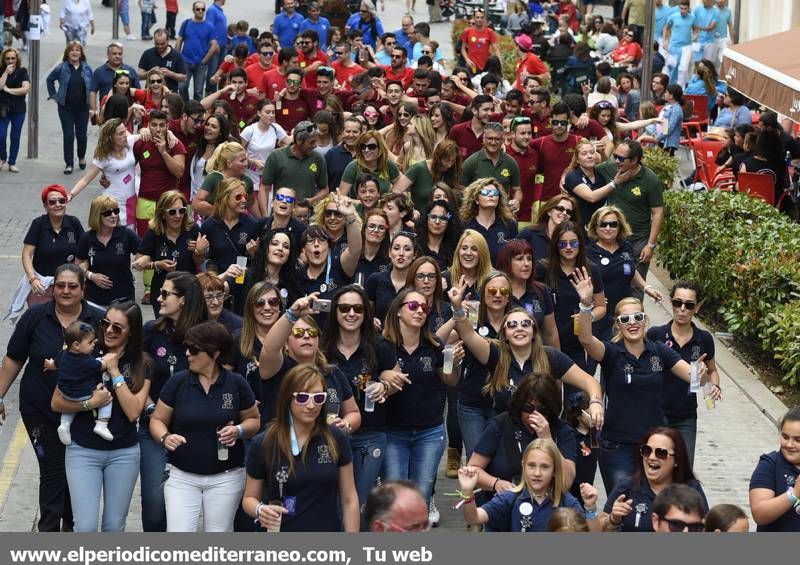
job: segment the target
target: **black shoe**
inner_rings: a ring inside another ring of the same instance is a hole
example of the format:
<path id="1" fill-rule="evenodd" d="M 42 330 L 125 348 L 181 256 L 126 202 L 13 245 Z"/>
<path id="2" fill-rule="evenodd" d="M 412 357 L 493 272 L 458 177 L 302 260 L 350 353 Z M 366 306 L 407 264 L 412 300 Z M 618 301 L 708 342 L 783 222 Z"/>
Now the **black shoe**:
<path id="1" fill-rule="evenodd" d="M 73 167 L 71 166 L 66 166 L 63 171 L 63 174 L 68 175 L 72 174 L 73 172 Z"/>
<path id="2" fill-rule="evenodd" d="M 85 161 L 83 162 L 79 162 L 79 165 L 78 165 L 81 170 L 85 170 L 87 165 Z"/>

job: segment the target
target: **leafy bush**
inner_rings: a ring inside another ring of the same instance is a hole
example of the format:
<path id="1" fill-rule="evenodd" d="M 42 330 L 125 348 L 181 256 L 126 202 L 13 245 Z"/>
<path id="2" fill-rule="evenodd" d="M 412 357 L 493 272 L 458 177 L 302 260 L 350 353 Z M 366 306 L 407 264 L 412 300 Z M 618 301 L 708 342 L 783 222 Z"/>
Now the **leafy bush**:
<path id="1" fill-rule="evenodd" d="M 699 284 L 706 298 L 707 310 L 717 313 L 726 324 L 729 331 L 740 337 L 758 341 L 765 352 L 773 354 L 784 373 L 784 380 L 793 385 L 800 384 L 800 346 L 797 339 L 800 331 L 800 226 L 764 202 L 742 194 L 717 191 L 697 194 L 683 191 L 670 191 L 665 194 L 665 213 L 660 240 L 659 259 L 674 278 L 692 279 Z"/>
<path id="2" fill-rule="evenodd" d="M 644 147 L 643 164 L 652 170 L 662 182 L 664 190 L 668 190 L 672 189 L 674 180 L 679 167 L 678 159 L 671 155 L 663 149 L 657 146 Z"/>

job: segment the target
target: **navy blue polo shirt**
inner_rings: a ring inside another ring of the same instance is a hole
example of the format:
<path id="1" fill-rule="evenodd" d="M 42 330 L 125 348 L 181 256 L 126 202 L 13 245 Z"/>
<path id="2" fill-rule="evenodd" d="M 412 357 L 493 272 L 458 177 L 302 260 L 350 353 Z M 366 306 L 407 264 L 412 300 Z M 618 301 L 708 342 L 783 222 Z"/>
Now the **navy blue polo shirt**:
<path id="1" fill-rule="evenodd" d="M 436 333 L 444 324 L 452 318 L 452 307 L 449 302 L 440 301 L 439 306 L 437 310 L 431 310 L 428 316 L 428 325 L 432 333 Z"/>
<path id="2" fill-rule="evenodd" d="M 117 71 L 109 66 L 107 61 L 94 70 L 91 83 L 90 90 L 98 93 L 98 101 L 110 92 L 113 80 Z M 134 68 L 126 64 L 122 63 L 119 70 L 127 70 L 130 81 L 131 88 L 140 89 L 138 74 Z"/>
<path id="3" fill-rule="evenodd" d="M 449 268 L 451 264 L 451 261 L 447 261 L 442 251 L 444 251 L 440 245 L 440 250 L 436 252 L 426 247 L 423 251 L 422 255 L 430 257 L 435 259 L 441 271 L 443 272 Z M 445 245 L 443 241 L 441 245 Z M 451 260 L 452 258 L 452 252 L 451 254 Z"/>
<path id="4" fill-rule="evenodd" d="M 384 322 L 388 311 L 391 304 L 396 297 L 398 292 L 391 279 L 391 268 L 390 270 L 373 274 L 367 280 L 365 286 L 365 290 L 368 297 L 374 304 L 374 313 L 375 317 Z"/>
<path id="5" fill-rule="evenodd" d="M 460 376 L 457 385 L 459 403 L 469 407 L 484 410 L 490 409 L 492 405 L 492 398 L 481 390 L 491 377 L 490 364 L 484 365 L 479 362 L 469 349 L 465 347 L 465 356 L 462 362 Z M 497 333 L 492 326 L 484 326 L 487 333 L 484 337 L 488 339 L 497 339 Z"/>
<path id="6" fill-rule="evenodd" d="M 614 488 L 608 497 L 603 511 L 610 514 L 614 503 L 619 496 L 623 494 L 632 500 L 633 511 L 622 519 L 621 531 L 628 532 L 654 532 L 651 518 L 653 510 L 652 508 L 656 495 L 652 490 L 647 479 L 643 477 L 637 485 L 632 478 L 625 477 Z M 704 516 L 709 509 L 705 494 L 699 481 L 693 479 L 684 484 L 695 489 L 700 494 L 703 501 Z M 637 514 L 639 515 L 637 528 Z"/>
<path id="7" fill-rule="evenodd" d="M 223 273 L 231 264 L 235 264 L 237 256 L 247 256 L 246 243 L 260 235 L 258 220 L 247 214 L 240 214 L 238 222 L 230 229 L 223 221 L 213 217 L 207 218 L 203 223 L 200 231 L 208 238 L 210 246 L 207 258 L 216 265 L 219 273 Z M 230 287 L 242 286 L 234 284 Z"/>
<path id="8" fill-rule="evenodd" d="M 697 327 L 692 323 L 693 334 L 688 342 L 682 348 L 671 333 L 672 320 L 663 326 L 655 326 L 648 329 L 646 338 L 661 342 L 679 354 L 684 361 L 691 363 L 698 360 L 705 353 L 707 361 L 715 357 L 715 347 L 712 335 L 708 332 Z M 662 409 L 669 422 L 687 419 L 697 419 L 697 395 L 689 391 L 689 383 L 670 373 L 665 376 L 662 386 Z"/>
<path id="9" fill-rule="evenodd" d="M 387 256 L 381 256 L 379 252 L 371 261 L 362 255 L 360 258 L 357 266 L 355 279 L 358 280 L 359 273 L 361 275 L 362 285 L 365 286 L 370 276 L 375 273 L 388 272 L 391 268 L 391 263 Z"/>
<path id="10" fill-rule="evenodd" d="M 60 415 L 50 410 L 51 401 L 57 382 L 57 371 L 43 371 L 44 359 L 54 358 L 63 350 L 64 340 L 64 330 L 55 313 L 55 301 L 32 306 L 21 316 L 8 343 L 7 356 L 22 365 L 28 361 L 21 378 L 19 396 L 20 414 L 46 418 L 56 425 L 60 423 Z M 104 316 L 103 311 L 84 303 L 78 319 L 95 327 Z"/>
<path id="11" fill-rule="evenodd" d="M 485 456 L 490 460 L 486 470 L 490 475 L 512 482 L 518 482 L 521 476 L 521 462 L 522 454 L 529 443 L 538 437 L 518 420 L 509 416 L 507 412 L 489 420 L 485 429 L 474 449 L 475 453 Z M 571 426 L 560 419 L 558 429 L 551 429 L 551 435 L 564 458 L 573 462 L 577 462 L 577 446 L 575 432 Z"/>
<path id="12" fill-rule="evenodd" d="M 602 280 L 607 302 L 607 314 L 604 320 L 598 323 L 598 328 L 609 329 L 613 322 L 615 316 L 614 312 L 618 303 L 624 298 L 631 297 L 632 293 L 631 285 L 635 274 L 638 262 L 630 242 L 626 241 L 621 242 L 617 250 L 611 253 L 593 241 L 589 245 L 587 249 L 587 257 L 598 270 Z"/>
<path id="13" fill-rule="evenodd" d="M 564 186 L 567 192 L 574 197 L 577 202 L 580 215 L 582 221 L 581 225 L 585 228 L 588 224 L 593 214 L 605 204 L 605 199 L 594 203 L 585 200 L 575 193 L 575 188 L 582 184 L 588 186 L 593 192 L 609 183 L 602 174 L 596 169 L 594 182 L 588 177 L 578 168 L 569 172 L 565 177 L 564 182 Z"/>
<path id="14" fill-rule="evenodd" d="M 554 313 L 554 308 L 551 290 L 540 282 L 538 288 L 528 288 L 524 294 L 518 298 L 514 296 L 512 298 L 513 303 L 525 309 L 529 315 L 533 317 L 540 332 L 543 328 L 545 317 Z"/>
<path id="15" fill-rule="evenodd" d="M 250 386 L 255 398 L 257 402 L 261 403 L 261 383 L 259 367 L 259 359 L 262 346 L 261 342 L 258 338 L 254 339 L 253 352 L 252 356 L 245 358 L 242 353 L 240 346 L 241 334 L 241 327 L 232 333 L 234 346 L 231 351 L 229 362 L 235 372 L 243 376 Z M 263 406 L 259 406 L 260 411 Z"/>
<path id="16" fill-rule="evenodd" d="M 282 366 L 274 376 L 266 380 L 261 380 L 260 390 L 261 390 L 260 398 L 262 405 L 262 425 L 267 423 L 277 416 L 277 399 L 283 379 L 288 371 L 297 365 L 296 361 L 285 354 Z M 334 404 L 338 404 L 338 415 L 342 416 L 342 406 L 345 401 L 354 396 L 349 383 L 343 372 L 334 366 L 325 376 L 328 397 L 326 405 L 326 412 Z"/>
<path id="17" fill-rule="evenodd" d="M 331 299 L 336 289 L 351 283 L 351 277 L 347 276 L 341 267 L 340 258 L 330 251 L 328 264 L 322 270 L 319 276 L 313 279 L 309 278 L 306 266 L 302 266 L 297 270 L 298 282 L 300 290 L 303 295 L 307 295 L 313 292 L 320 292 L 319 298 Z"/>
<path id="18" fill-rule="evenodd" d="M 143 328 L 143 348 L 151 357 L 153 361 L 153 367 L 151 379 L 150 398 L 155 402 L 159 399 L 161 387 L 175 374 L 181 371 L 188 370 L 188 361 L 186 355 L 186 346 L 182 343 L 173 341 L 173 334 L 172 330 L 165 332 L 159 331 L 155 325 L 155 321 L 147 321 Z"/>
<path id="19" fill-rule="evenodd" d="M 524 229 L 519 233 L 518 238 L 528 242 L 531 246 L 533 250 L 533 258 L 535 262 L 549 257 L 550 249 L 550 239 L 545 230 L 539 230 L 533 227 L 529 227 Z"/>
<path id="20" fill-rule="evenodd" d="M 231 422 L 241 424 L 240 411 L 250 409 L 255 403 L 255 398 L 250 387 L 241 375 L 222 368 L 217 379 L 210 387 L 207 394 L 203 388 L 197 375 L 190 371 L 181 371 L 169 379 L 162 387 L 159 400 L 173 409 L 169 428 L 170 433 L 182 435 L 188 441 L 168 454 L 169 463 L 186 472 L 202 475 L 212 475 L 244 466 L 244 441 L 238 438 L 236 444 L 228 449 L 228 461 L 219 461 L 217 455 L 218 437 L 216 431 Z"/>
<path id="21" fill-rule="evenodd" d="M 302 237 L 308 226 L 293 217 L 291 217 L 286 227 L 282 228 L 289 234 L 292 240 L 292 248 L 298 250 L 302 248 Z M 271 215 L 260 220 L 260 233 L 262 237 L 266 237 L 267 233 L 272 229 L 272 225 L 275 217 Z"/>
<path id="22" fill-rule="evenodd" d="M 149 228 L 145 233 L 138 250 L 139 254 L 149 256 L 152 261 L 172 260 L 177 263 L 176 270 L 191 273 L 197 272 L 197 267 L 193 258 L 193 251 L 189 250 L 188 245 L 190 241 L 196 241 L 200 230 L 194 225 L 188 231 L 182 230 L 174 242 L 164 234 L 158 235 Z M 156 297 L 158 296 L 166 278 L 167 271 L 154 270 L 153 276 L 150 288 L 151 296 Z"/>
<path id="23" fill-rule="evenodd" d="M 74 216 L 64 215 L 62 222 L 62 227 L 58 232 L 54 232 L 49 216 L 45 214 L 33 220 L 24 240 L 24 244 L 35 246 L 33 257 L 33 267 L 36 272 L 45 276 L 54 276 L 56 270 L 60 265 L 74 261 L 78 250 L 78 242 L 84 231 L 80 220 Z"/>
<path id="24" fill-rule="evenodd" d="M 93 229 L 85 233 L 79 238 L 77 256 L 80 261 L 89 261 L 89 271 L 104 274 L 113 281 L 113 286 L 109 289 L 102 289 L 91 280 L 87 280 L 86 287 L 86 299 L 98 305 L 109 305 L 113 300 L 124 299 L 135 300 L 134 280 L 130 265 L 131 261 L 131 256 L 136 254 L 140 245 L 140 239 L 135 233 L 126 227 L 119 226 L 114 228 L 111 237 L 106 246 L 97 239 L 97 234 Z"/>
<path id="25" fill-rule="evenodd" d="M 780 451 L 775 451 L 761 455 L 758 464 L 751 477 L 749 490 L 760 488 L 772 490 L 775 494 L 784 496 L 789 487 L 793 486 L 800 476 L 800 469 L 788 462 Z M 776 520 L 768 524 L 756 526 L 758 532 L 800 532 L 800 515 L 794 509 L 790 509 Z"/>
<path id="26" fill-rule="evenodd" d="M 281 494 L 276 476 L 287 476 L 282 490 L 284 507 L 292 506 L 293 511 L 281 517 L 281 532 L 343 531 L 339 498 L 339 469 L 352 463 L 352 453 L 347 435 L 334 426 L 330 428 L 335 440 L 339 459 L 334 460 L 333 455 L 324 439 L 318 434 L 310 438 L 303 454 L 294 457 L 294 472 L 290 474 L 288 459 L 278 452 L 276 445 L 265 445 L 265 433 L 256 435 L 250 445 L 246 468 L 248 476 L 263 481 L 261 500 L 267 502 L 280 499 Z M 266 455 L 270 453 L 269 464 Z"/>
<path id="27" fill-rule="evenodd" d="M 243 323 L 243 318 L 227 309 L 223 309 L 217 322 L 221 324 L 232 334 L 236 331 L 241 330 Z"/>
<path id="28" fill-rule="evenodd" d="M 516 222 L 506 222 L 500 216 L 496 215 L 493 223 L 488 229 L 483 226 L 474 217 L 465 227 L 468 229 L 472 229 L 480 233 L 485 239 L 489 249 L 492 264 L 496 264 L 496 259 L 500 250 L 507 241 L 517 237 L 517 226 Z"/>
<path id="29" fill-rule="evenodd" d="M 137 422 L 131 422 L 119 402 L 111 381 L 106 381 L 105 386 L 112 395 L 112 413 L 107 426 L 115 439 L 108 441 L 95 434 L 93 430 L 96 422 L 96 411 L 88 412 L 79 412 L 75 414 L 75 418 L 71 426 L 71 434 L 73 442 L 84 448 L 105 451 L 128 448 L 138 445 Z M 125 378 L 127 385 L 131 388 L 133 381 L 133 364 L 129 356 L 123 355 L 118 364 L 121 374 Z M 145 379 L 149 380 L 149 374 L 145 374 Z"/>
<path id="30" fill-rule="evenodd" d="M 393 369 L 397 363 L 394 346 L 379 336 L 377 341 L 375 354 L 376 360 L 376 366 L 369 366 L 363 342 L 359 346 L 350 358 L 345 358 L 343 354 L 337 349 L 329 361 L 333 363 L 350 384 L 351 391 L 361 412 L 362 422 L 359 431 L 385 431 L 386 423 L 386 403 L 375 403 L 374 412 L 365 412 L 364 407 L 364 392 L 367 385 L 372 382 L 378 381 L 381 372 Z"/>
<path id="31" fill-rule="evenodd" d="M 408 353 L 402 345 L 395 347 L 399 365 L 403 373 L 407 374 L 411 382 L 405 385 L 402 390 L 389 397 L 388 403 L 387 424 L 389 429 L 401 431 L 422 431 L 443 424 L 443 414 L 446 397 L 446 386 L 437 373 L 443 366 L 442 346 L 440 342 L 435 346 L 423 339 L 412 353 Z"/>
<path id="32" fill-rule="evenodd" d="M 601 436 L 603 440 L 633 444 L 639 442 L 649 429 L 667 424 L 661 405 L 662 397 L 662 386 L 668 372 L 681 360 L 680 355 L 661 342 L 645 339 L 645 350 L 638 359 L 626 349 L 623 342 L 604 341 L 605 351 L 601 364 L 603 372 L 603 382 L 606 399 L 605 421 Z"/>
<path id="33" fill-rule="evenodd" d="M 480 294 L 478 288 L 479 280 L 476 283 L 467 287 L 463 293 L 462 300 L 470 300 L 475 301 L 480 299 Z M 447 270 L 441 273 L 445 280 L 445 297 L 447 297 L 446 291 L 453 286 L 451 271 Z"/>
<path id="34" fill-rule="evenodd" d="M 571 357 L 584 354 L 584 350 L 574 332 L 574 322 L 573 315 L 579 312 L 580 299 L 572 284 L 571 279 L 559 268 L 557 288 L 551 288 L 556 324 L 558 330 L 561 350 Z M 591 277 L 594 293 L 604 292 L 603 280 L 597 267 L 592 263 L 591 268 Z M 536 264 L 535 269 L 535 280 L 546 283 L 546 268 L 541 264 Z M 597 334 L 600 327 L 593 323 L 593 333 Z"/>
<path id="35" fill-rule="evenodd" d="M 521 368 L 513 358 L 509 368 L 509 382 L 505 390 L 494 393 L 493 408 L 495 414 L 499 414 L 508 410 L 511 396 L 518 386 L 528 377 L 532 374 L 534 370 L 529 357 Z M 572 359 L 560 351 L 549 346 L 544 346 L 550 366 L 550 375 L 557 380 L 561 380 L 575 363 Z M 498 347 L 493 342 L 490 346 L 490 354 L 487 367 L 495 368 L 501 356 Z"/>
<path id="36" fill-rule="evenodd" d="M 345 148 L 343 144 L 339 144 L 330 149 L 325 155 L 325 160 L 328 174 L 329 186 L 333 190 L 338 189 L 345 169 L 350 162 L 353 161 L 353 155 Z"/>
<path id="37" fill-rule="evenodd" d="M 506 491 L 495 496 L 487 503 L 480 507 L 490 516 L 487 528 L 497 532 L 523 532 L 522 522 L 523 516 L 520 510 L 523 504 L 528 504 L 532 510 L 528 516 L 530 523 L 525 527 L 524 532 L 545 532 L 554 507 L 552 499 L 548 496 L 540 506 L 529 493 L 526 487 L 520 492 Z M 573 509 L 582 515 L 585 514 L 580 502 L 567 491 L 562 495 L 559 507 Z"/>

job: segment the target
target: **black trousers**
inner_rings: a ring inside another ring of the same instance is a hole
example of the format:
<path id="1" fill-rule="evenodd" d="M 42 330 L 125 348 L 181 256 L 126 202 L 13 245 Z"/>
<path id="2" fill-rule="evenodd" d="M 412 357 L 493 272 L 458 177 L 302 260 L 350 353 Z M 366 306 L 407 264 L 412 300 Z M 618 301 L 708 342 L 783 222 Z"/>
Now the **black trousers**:
<path id="1" fill-rule="evenodd" d="M 39 416 L 22 414 L 22 419 L 32 445 L 36 454 L 40 474 L 39 491 L 39 503 L 40 515 L 38 526 L 39 532 L 73 531 L 73 517 L 65 470 L 65 447 L 60 441 L 57 434 L 57 426 L 50 420 Z"/>

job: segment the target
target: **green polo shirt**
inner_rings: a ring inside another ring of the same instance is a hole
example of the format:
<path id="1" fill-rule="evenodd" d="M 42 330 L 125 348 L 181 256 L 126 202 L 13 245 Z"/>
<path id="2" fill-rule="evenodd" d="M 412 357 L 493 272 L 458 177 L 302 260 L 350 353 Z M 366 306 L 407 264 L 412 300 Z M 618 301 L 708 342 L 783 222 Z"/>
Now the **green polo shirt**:
<path id="1" fill-rule="evenodd" d="M 519 168 L 515 160 L 504 151 L 501 151 L 496 166 L 486 154 L 484 148 L 467 158 L 463 165 L 461 178 L 462 183 L 465 187 L 477 180 L 485 178 L 494 178 L 505 190 L 507 195 L 511 192 L 511 187 L 520 186 L 520 175 Z"/>
<path id="2" fill-rule="evenodd" d="M 375 174 L 371 171 L 359 167 L 357 161 L 353 159 L 346 167 L 342 175 L 342 181 L 351 184 L 350 197 L 357 198 L 357 192 L 356 181 L 358 176 L 362 173 L 366 173 Z M 390 191 L 392 186 L 400 175 L 399 169 L 394 162 L 388 160 L 387 164 L 388 176 L 381 174 L 376 174 L 380 194 L 384 194 Z"/>
<path id="3" fill-rule="evenodd" d="M 269 154 L 262 173 L 262 182 L 266 185 L 272 185 L 275 190 L 285 187 L 295 189 L 298 198 L 310 198 L 314 196 L 322 189 L 328 188 L 328 180 L 326 164 L 323 156 L 314 151 L 302 158 L 298 158 L 293 152 L 291 145 L 286 147 L 274 150 Z"/>
<path id="4" fill-rule="evenodd" d="M 651 225 L 651 209 L 664 206 L 662 183 L 653 171 L 643 165 L 637 175 L 610 192 L 607 198 L 607 204 L 619 207 L 623 212 L 632 230 L 632 240 L 637 240 L 649 237 Z M 613 159 L 600 164 L 597 168 L 598 172 L 606 178 L 614 178 L 618 167 Z"/>
<path id="5" fill-rule="evenodd" d="M 213 205 L 215 202 L 217 192 L 220 185 L 225 179 L 222 173 L 218 171 L 213 171 L 208 174 L 201 185 L 200 189 L 209 192 L 207 202 Z M 246 175 L 241 175 L 240 180 L 244 183 L 248 199 L 248 205 L 252 204 L 252 195 L 254 191 L 254 186 L 252 180 Z"/>
<path id="6" fill-rule="evenodd" d="M 415 209 L 420 211 L 424 209 L 431 201 L 433 189 L 433 177 L 425 159 L 414 164 L 408 168 L 405 174 L 411 182 L 409 190 L 411 194 Z"/>

